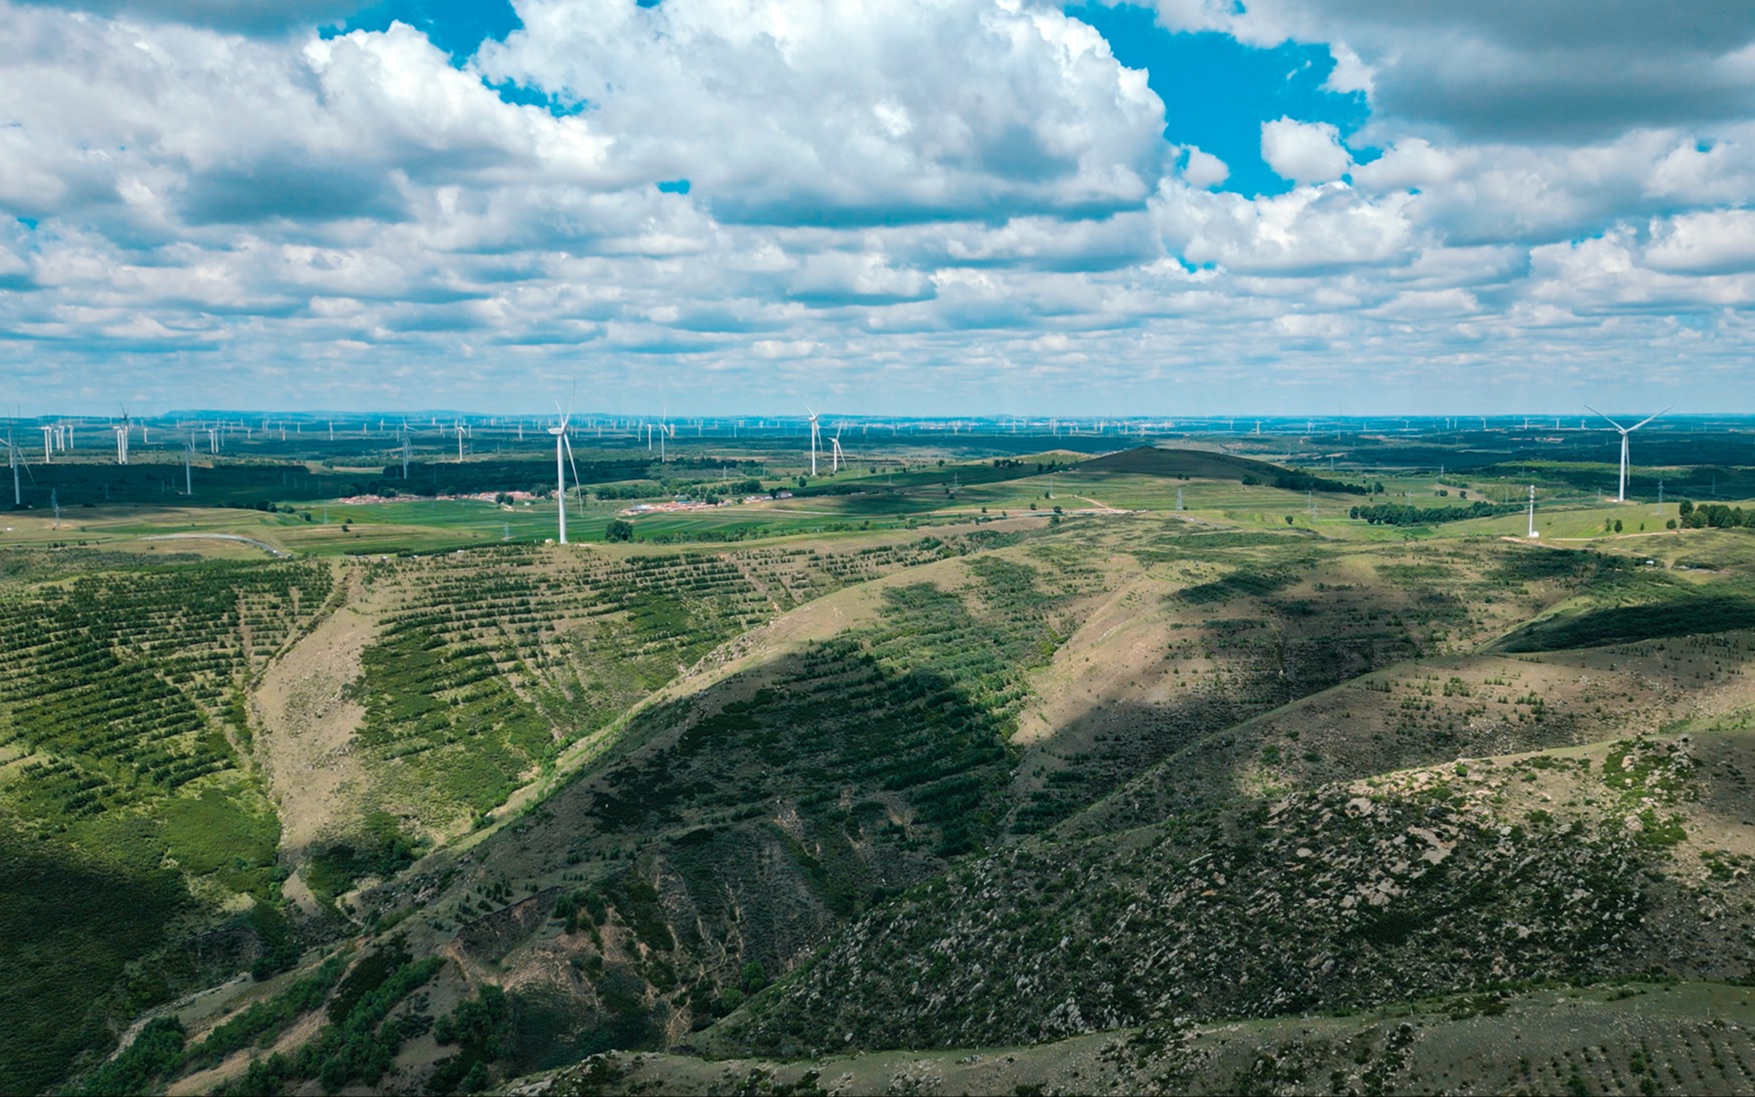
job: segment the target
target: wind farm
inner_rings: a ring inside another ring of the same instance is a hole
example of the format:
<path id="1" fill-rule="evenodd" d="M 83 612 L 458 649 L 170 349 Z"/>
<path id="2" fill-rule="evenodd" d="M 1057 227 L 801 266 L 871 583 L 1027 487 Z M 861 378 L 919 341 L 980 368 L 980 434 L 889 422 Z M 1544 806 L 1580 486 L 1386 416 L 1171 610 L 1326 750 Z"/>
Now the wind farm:
<path id="1" fill-rule="evenodd" d="M 667 417 L 570 413 L 558 408 L 553 416 L 474 416 L 451 412 L 343 416 L 209 412 L 13 420 L 10 438 L 42 431 L 45 453 L 34 461 L 16 441 L 7 443 L 17 512 L 43 511 L 51 491 L 69 508 L 125 506 L 142 515 L 159 506 L 282 508 L 301 514 L 324 504 L 332 517 L 359 513 L 362 528 L 401 513 L 431 541 L 445 537 L 439 515 L 461 516 L 479 507 L 482 521 L 459 519 L 461 528 L 515 530 L 519 539 L 569 541 L 563 499 L 573 493 L 573 538 L 598 536 L 611 519 L 673 539 L 756 536 L 789 528 L 827 528 L 850 518 L 880 529 L 951 517 L 1030 513 L 1026 474 L 995 477 L 991 462 L 1043 455 L 1063 476 L 1100 455 L 1153 446 L 1233 454 L 1333 478 L 1384 481 L 1371 503 L 1510 505 L 1511 495 L 1538 489 L 1544 513 L 1594 513 L 1606 500 L 1616 504 L 1703 502 L 1738 499 L 1751 493 L 1741 471 L 1748 425 L 1732 418 L 1652 416 L 1594 431 L 1581 419 L 1543 415 L 1456 422 L 1452 419 L 1018 418 L 911 419 L 839 416 L 827 432 L 819 414 L 696 418 L 681 437 Z M 1130 486 L 1111 499 L 1086 500 L 1083 507 L 1175 507 L 1176 488 L 1164 500 Z M 1343 532 L 1358 499 L 1316 499 L 1316 518 Z M 116 438 L 110 454 L 77 441 L 100 429 Z M 1635 466 L 1629 436 L 1643 427 L 1648 460 Z M 538 437 L 553 441 L 554 478 L 545 476 Z M 842 444 L 850 435 L 859 442 L 857 459 Z M 298 530 L 300 538 L 321 539 L 323 530 Z"/>
<path id="2" fill-rule="evenodd" d="M 934 1 L 915 4 L 613 0 L 260 4 L 0 2 L 0 326 L 8 379 L 0 419 L 12 491 L 0 527 L 0 1094 L 155 1097 L 776 1097 L 1755 1094 L 1755 207 L 1755 4 Z"/>
<path id="3" fill-rule="evenodd" d="M 974 1088 L 1236 1088 L 1252 1062 L 1290 1060 L 1288 1025 L 1347 1027 L 1371 1056 L 1321 1052 L 1325 1072 L 1393 1071 L 1405 1089 L 1448 1074 L 1504 1089 L 1522 1061 L 1457 1034 L 1496 1009 L 1556 1048 L 1610 1047 L 1590 1076 L 1606 1086 L 1628 1057 L 1697 1048 L 1696 1018 L 1735 997 L 1736 946 L 1699 919 L 1698 886 L 1734 910 L 1755 832 L 1718 808 L 1754 757 L 1755 420 L 1723 415 L 1422 417 L 857 416 L 828 407 L 734 416 L 609 412 L 556 403 L 552 414 L 187 410 L 17 416 L 5 427 L 15 502 L 0 533 L 0 729 L 0 841 L 61 925 L 100 919 L 121 950 L 90 964 L 15 927 L 6 948 L 32 948 L 30 1005 L 0 996 L 0 1056 L 23 1087 L 238 1092 L 534 1087 L 532 1092 L 714 1092 L 728 1060 L 777 1089 L 836 1072 L 877 1093 L 916 1069 L 954 1078 L 998 1047 Z M 1693 927 L 1656 970 L 1643 934 L 1619 951 L 1598 946 L 1604 923 Z M 1621 1045 L 1622 991 L 1677 1003 L 1633 1045 Z M 1277 953 L 1231 978 L 1212 957 L 1256 957 L 1226 927 L 1270 926 Z M 1150 1050 L 1166 1010 L 1210 1056 Z M 1430 832 L 1418 864 L 1456 866 L 1416 888 L 1398 842 Z M 986 986 L 981 970 L 1037 970 L 1041 991 Z M 1082 1041 L 1134 1041 L 1134 1058 L 1091 1057 Z M 1433 1033 L 1400 1059 L 1395 1017 Z M 1290 923 L 1260 905 L 1267 894 L 1318 914 Z M 1069 1028 L 1043 1027 L 1066 999 L 1091 1004 Z M 1486 909 L 1543 929 L 1517 944 Z M 1303 980 L 1313 997 L 1289 1015 L 1275 997 Z M 1561 1014 L 1548 988 L 1557 971 L 1576 995 Z M 1718 1084 L 1685 1071 L 1675 1090 Z"/>

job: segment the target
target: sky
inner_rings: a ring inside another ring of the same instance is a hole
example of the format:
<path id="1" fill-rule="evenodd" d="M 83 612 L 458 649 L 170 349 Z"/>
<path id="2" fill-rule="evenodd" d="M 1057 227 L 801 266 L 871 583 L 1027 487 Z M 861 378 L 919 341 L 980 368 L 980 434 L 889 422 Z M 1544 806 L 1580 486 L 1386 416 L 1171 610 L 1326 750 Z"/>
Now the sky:
<path id="1" fill-rule="evenodd" d="M 792 415 L 802 404 L 867 415 L 1481 414 L 1755 410 L 1755 6 L 1742 0 L 1284 0 L 1042 4 L 1021 0 L 186 0 L 0 1 L 0 399 L 25 414 L 203 407 L 541 412 L 569 395 L 590 411 Z"/>

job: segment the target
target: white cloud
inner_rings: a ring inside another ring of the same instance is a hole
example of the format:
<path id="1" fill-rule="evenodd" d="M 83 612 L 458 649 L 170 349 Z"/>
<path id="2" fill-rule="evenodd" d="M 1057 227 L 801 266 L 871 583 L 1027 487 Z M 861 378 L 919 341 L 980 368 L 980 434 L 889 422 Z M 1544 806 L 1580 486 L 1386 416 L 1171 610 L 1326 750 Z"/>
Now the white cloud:
<path id="1" fill-rule="evenodd" d="M 745 0 L 673 0 L 645 9 L 628 0 L 587 4 L 532 0 L 519 9 L 526 29 L 485 47 L 475 63 L 488 77 L 539 87 L 570 101 L 590 102 L 593 124 L 615 133 L 614 158 L 657 178 L 686 177 L 723 218 L 782 223 L 859 224 L 913 217 L 1119 209 L 1143 205 L 1163 167 L 1162 106 L 1139 72 L 1122 68 L 1096 31 L 1050 8 L 965 0 L 867 0 L 819 6 L 781 5 Z"/>
<path id="2" fill-rule="evenodd" d="M 1202 149 L 1165 142 L 1161 104 L 1093 31 L 1044 3 L 965 0 L 807 4 L 750 0 L 670 0 L 646 10 L 627 0 L 527 0 L 524 30 L 462 67 L 410 26 L 330 37 L 245 24 L 172 4 L 115 18 L 0 2 L 0 205 L 18 218 L 0 226 L 0 318 L 20 386 L 51 395 L 139 391 L 141 369 L 222 403 L 450 402 L 484 407 L 579 373 L 613 406 L 656 405 L 659 386 L 744 408 L 769 378 L 801 378 L 902 411 L 958 397 L 983 408 L 1042 400 L 1103 413 L 1176 401 L 1292 400 L 1346 377 L 1385 403 L 1424 400 L 1434 377 L 1490 380 L 1535 360 L 1587 361 L 1604 378 L 1683 354 L 1724 392 L 1755 336 L 1755 224 L 1744 208 L 1755 186 L 1755 114 L 1546 139 L 1540 126 L 1486 141 L 1465 137 L 1490 104 L 1479 96 L 1434 122 L 1411 82 L 1442 39 L 1492 68 L 1481 80 L 1509 88 L 1536 47 L 1508 13 L 1430 15 L 1428 41 L 1406 17 L 1340 4 L 1180 2 L 1175 19 L 1259 41 L 1329 41 L 1332 90 L 1367 92 L 1376 112 L 1354 159 L 1334 126 L 1282 118 L 1261 127 L 1262 155 L 1294 188 L 1254 199 L 1222 189 L 1232 167 Z M 482 81 L 510 79 L 582 109 L 572 114 L 508 102 Z M 1652 56 L 1699 59 L 1718 47 L 1662 40 Z M 687 178 L 689 194 L 659 192 L 657 182 Z"/>
<path id="3" fill-rule="evenodd" d="M 1341 183 L 1302 187 L 1283 195 L 1250 199 L 1230 193 L 1211 194 L 1166 182 L 1156 208 L 1168 247 L 1195 263 L 1215 263 L 1232 272 L 1326 274 L 1351 265 L 1391 263 L 1406 256 L 1416 237 L 1406 212 L 1411 200 L 1407 195 L 1390 195 L 1374 201 Z"/>
<path id="4" fill-rule="evenodd" d="M 1598 0 L 1553 0 L 1549 2 L 1365 3 L 1360 0 L 1252 0 L 1247 5 L 1204 0 L 1155 0 L 1160 22 L 1175 30 L 1220 30 L 1251 44 L 1268 47 L 1288 40 L 1329 44 L 1338 65 L 1331 80 L 1336 90 L 1367 90 L 1379 116 L 1433 124 L 1468 136 L 1576 143 L 1611 139 L 1636 127 L 1745 118 L 1755 102 L 1755 6 L 1741 4 L 1602 3 Z"/>
<path id="5" fill-rule="evenodd" d="M 1190 147 L 1187 151 L 1187 160 L 1182 172 L 1183 178 L 1192 186 L 1204 188 L 1216 187 L 1221 184 L 1229 177 L 1230 169 L 1222 159 L 1196 147 Z"/>
<path id="6" fill-rule="evenodd" d="M 1651 241 L 1641 256 L 1644 264 L 1656 270 L 1676 273 L 1713 274 L 1755 272 L 1755 211 L 1736 209 L 1697 212 L 1655 223 L 1651 229 Z"/>
<path id="7" fill-rule="evenodd" d="M 1352 157 L 1341 145 L 1337 127 L 1329 123 L 1311 123 L 1298 121 L 1283 116 L 1279 120 L 1261 123 L 1261 145 L 1263 158 L 1277 174 L 1296 183 L 1324 183 L 1340 178 L 1352 165 Z"/>
<path id="8" fill-rule="evenodd" d="M 1330 43 L 1330 52 L 1335 64 L 1322 87 L 1326 90 L 1343 94 L 1361 92 L 1369 96 L 1374 89 L 1374 71 L 1356 53 L 1341 42 Z"/>

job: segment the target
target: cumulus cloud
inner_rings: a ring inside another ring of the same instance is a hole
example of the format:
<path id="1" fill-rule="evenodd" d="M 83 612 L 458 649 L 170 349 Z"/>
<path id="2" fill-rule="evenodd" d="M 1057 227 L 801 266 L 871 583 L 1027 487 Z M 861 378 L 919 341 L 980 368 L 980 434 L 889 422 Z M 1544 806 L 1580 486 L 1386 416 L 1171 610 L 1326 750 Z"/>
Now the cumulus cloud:
<path id="1" fill-rule="evenodd" d="M 354 13 L 365 5 L 359 0 L 277 0 L 267 3 L 257 0 L 78 0 L 72 4 L 55 0 L 22 0 L 27 5 L 158 22 L 171 22 L 252 34 L 281 34 L 291 29 L 334 22 Z"/>
<path id="2" fill-rule="evenodd" d="M 1183 178 L 1190 184 L 1197 187 L 1217 187 L 1229 177 L 1230 171 L 1229 167 L 1222 159 L 1196 147 L 1192 147 L 1187 150 L 1185 163 L 1182 170 Z"/>
<path id="3" fill-rule="evenodd" d="M 877 410 L 920 410 L 923 393 L 989 408 L 1038 400 L 1100 413 L 1147 407 L 1143 392 L 1210 406 L 1370 378 L 1373 401 L 1421 406 L 1432 380 L 1588 359 L 1602 378 L 1684 356 L 1719 390 L 1747 358 L 1755 293 L 1755 110 L 1736 105 L 1750 52 L 1737 14 L 1689 8 L 1628 68 L 1613 65 L 1649 27 L 1633 6 L 1602 5 L 1603 25 L 1556 31 L 1556 80 L 1601 105 L 1588 127 L 1545 105 L 1527 124 L 1494 122 L 1508 89 L 1541 89 L 1542 20 L 1532 6 L 1162 0 L 1163 20 L 1261 42 L 1323 41 L 1336 59 L 1330 90 L 1366 92 L 1374 114 L 1362 135 L 1287 115 L 1260 126 L 1262 156 L 1293 188 L 1253 199 L 1224 189 L 1230 166 L 1199 148 L 1165 142 L 1163 105 L 1091 27 L 1033 0 L 867 0 L 829 5 L 741 0 L 525 0 L 522 30 L 461 61 L 410 26 L 320 36 L 315 6 L 255 20 L 219 1 L 66 9 L 0 2 L 0 290 L 0 339 L 12 340 L 17 383 L 42 394 L 140 391 L 134 372 L 201 381 L 215 402 L 504 402 L 510 374 L 557 386 L 579 370 L 612 407 L 652 398 L 664 383 L 737 408 L 774 383 L 818 385 Z M 1655 106 L 1626 107 L 1624 85 L 1650 79 Z M 1719 89 L 1691 110 L 1677 100 L 1709 84 Z"/>
<path id="4" fill-rule="evenodd" d="M 1377 265 L 1402 261 L 1416 238 L 1406 210 L 1412 200 L 1407 195 L 1390 195 L 1374 201 L 1341 183 L 1302 187 L 1283 195 L 1250 199 L 1231 193 L 1210 194 L 1167 182 L 1154 206 L 1169 247 L 1192 263 L 1212 263 L 1234 272 L 1317 275 L 1356 265 Z"/>
<path id="5" fill-rule="evenodd" d="M 1322 183 L 1340 178 L 1352 166 L 1352 157 L 1341 144 L 1337 127 L 1329 123 L 1307 123 L 1282 116 L 1279 120 L 1261 123 L 1262 157 L 1277 174 L 1296 183 Z"/>
<path id="6" fill-rule="evenodd" d="M 1156 0 L 1159 20 L 1172 29 L 1222 31 L 1264 47 L 1289 40 L 1329 44 L 1336 59 L 1335 88 L 1367 90 L 1379 115 L 1437 124 L 1461 136 L 1573 142 L 1609 139 L 1631 128 L 1744 118 L 1755 104 L 1755 70 L 1746 59 L 1755 39 L 1755 6 L 1735 3 L 1656 4 L 1637 0 L 1481 0 L 1469 4 L 1427 0 L 1387 4 L 1358 0 L 1259 0 L 1243 5 L 1210 0 Z"/>
<path id="7" fill-rule="evenodd" d="M 475 63 L 488 78 L 537 88 L 568 102 L 590 103 L 592 123 L 616 134 L 615 159 L 639 165 L 653 178 L 686 177 L 719 217 L 742 221 L 853 226 L 917 219 L 1038 213 L 1089 213 L 1143 206 L 1164 166 L 1162 106 L 1140 72 L 1119 66 L 1101 35 L 1052 8 L 975 0 L 870 0 L 824 5 L 779 5 L 747 0 L 673 0 L 646 8 L 630 0 L 583 4 L 554 0 L 530 0 L 519 9 L 526 28 L 484 48 Z"/>
<path id="8" fill-rule="evenodd" d="M 1654 270 L 1679 273 L 1716 274 L 1755 272 L 1755 211 L 1734 209 L 1696 212 L 1665 220 L 1652 226 L 1650 243 L 1643 251 L 1642 261 Z"/>

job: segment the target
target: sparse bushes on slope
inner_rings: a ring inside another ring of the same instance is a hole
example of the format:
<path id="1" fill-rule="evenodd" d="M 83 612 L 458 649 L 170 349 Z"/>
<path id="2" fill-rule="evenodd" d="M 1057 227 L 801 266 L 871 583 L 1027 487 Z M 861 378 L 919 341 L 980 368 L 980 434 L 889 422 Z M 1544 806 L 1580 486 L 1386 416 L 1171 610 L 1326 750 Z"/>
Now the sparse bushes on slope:
<path id="1" fill-rule="evenodd" d="M 1547 819 L 1500 818 L 1482 785 L 1423 778 L 1389 795 L 1344 788 L 1295 794 L 1278 803 L 1243 806 L 1208 820 L 1165 823 L 1152 833 L 1009 850 L 926 884 L 870 915 L 791 981 L 725 1024 L 726 1045 L 788 1055 L 846 1046 L 845 1033 L 865 1047 L 934 1047 L 1029 1043 L 1171 1016 L 1257 1016 L 1381 1003 L 1436 990 L 1497 986 L 1520 980 L 1590 978 L 1647 966 L 1647 946 L 1639 923 L 1649 901 L 1646 870 L 1660 854 L 1613 818 L 1596 827 Z"/>

